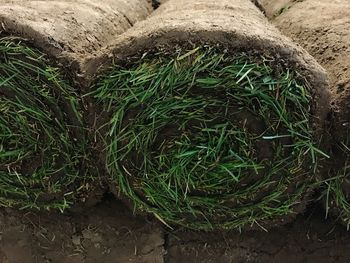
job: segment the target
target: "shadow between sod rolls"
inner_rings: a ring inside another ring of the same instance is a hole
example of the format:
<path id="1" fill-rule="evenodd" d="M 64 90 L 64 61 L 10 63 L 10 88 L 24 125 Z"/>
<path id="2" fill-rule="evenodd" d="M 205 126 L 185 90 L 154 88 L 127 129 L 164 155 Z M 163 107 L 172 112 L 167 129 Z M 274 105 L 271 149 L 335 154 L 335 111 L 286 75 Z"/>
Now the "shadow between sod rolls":
<path id="1" fill-rule="evenodd" d="M 343 140 L 339 140 L 339 138 L 336 138 L 336 142 L 333 146 L 333 154 L 332 158 L 333 164 L 328 171 L 329 176 L 325 179 L 318 181 L 319 188 L 323 191 L 320 198 L 324 200 L 326 211 L 326 218 L 330 214 L 335 217 L 338 217 L 342 223 L 346 226 L 349 231 L 350 227 L 350 180 L 349 182 L 350 174 L 350 127 L 344 127 L 345 133 Z"/>

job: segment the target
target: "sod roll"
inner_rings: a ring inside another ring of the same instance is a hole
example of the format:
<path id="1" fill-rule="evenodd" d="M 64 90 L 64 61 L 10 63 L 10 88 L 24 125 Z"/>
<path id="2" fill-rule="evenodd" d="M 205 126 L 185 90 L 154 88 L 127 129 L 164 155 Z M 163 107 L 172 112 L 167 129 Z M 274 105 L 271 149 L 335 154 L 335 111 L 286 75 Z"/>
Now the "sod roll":
<path id="1" fill-rule="evenodd" d="M 64 57 L 70 61 L 81 60 L 87 56 L 93 54 L 117 36 L 131 27 L 137 22 L 146 18 L 149 14 L 151 10 L 151 3 L 146 0 L 104 0 L 100 1 L 84 0 L 62 0 L 58 1 L 54 0 L 37 1 L 25 0 L 0 0 L 0 11 L 1 31 L 13 36 L 18 36 L 30 40 L 38 47 L 52 56 L 59 56 Z"/>
<path id="2" fill-rule="evenodd" d="M 53 208 L 64 210 L 78 200 L 83 201 L 91 190 L 92 180 L 98 176 L 87 168 L 90 156 L 88 149 L 87 132 L 85 128 L 83 112 L 84 106 L 81 100 L 79 85 L 74 85 L 73 71 L 79 72 L 80 65 L 87 55 L 92 55 L 103 45 L 132 26 L 136 22 L 145 18 L 151 9 L 146 1 L 139 0 L 127 1 L 118 0 L 90 1 L 0 1 L 0 170 L 0 206 L 26 208 Z"/>
<path id="3" fill-rule="evenodd" d="M 107 169 L 111 176 L 111 188 L 132 200 L 137 210 L 150 212 L 167 226 L 179 225 L 190 228 L 207 230 L 222 229 L 268 228 L 288 221 L 303 209 L 311 189 L 310 184 L 321 153 L 318 146 L 323 122 L 328 111 L 327 81 L 323 69 L 303 50 L 281 35 L 249 0 L 175 0 L 169 0 L 160 6 L 151 17 L 137 25 L 103 51 L 107 54 L 89 62 L 91 69 L 101 62 L 98 81 L 92 86 L 95 98 L 108 114 L 105 123 L 97 132 L 102 135 Z"/>
<path id="4" fill-rule="evenodd" d="M 291 1 L 261 1 L 261 3 L 275 25 L 284 33 L 300 44 L 314 56 L 329 73 L 331 96 L 333 112 L 330 128 L 330 134 L 331 140 L 330 144 L 332 151 L 331 165 L 325 173 L 324 178 L 325 182 L 323 194 L 327 207 L 327 212 L 329 210 L 337 216 L 349 227 L 350 223 L 350 139 L 350 107 L 349 103 L 350 95 L 350 26 L 349 22 L 350 12 L 350 2 L 345 0 L 326 1 L 306 0 L 301 2 Z"/>

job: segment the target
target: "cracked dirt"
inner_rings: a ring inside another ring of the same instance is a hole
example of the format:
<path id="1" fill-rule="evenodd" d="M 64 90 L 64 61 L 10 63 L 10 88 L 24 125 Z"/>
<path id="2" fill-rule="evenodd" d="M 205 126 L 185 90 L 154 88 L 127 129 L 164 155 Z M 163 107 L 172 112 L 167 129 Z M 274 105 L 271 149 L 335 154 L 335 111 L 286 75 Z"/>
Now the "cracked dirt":
<path id="1" fill-rule="evenodd" d="M 9 263 L 120 263 L 128 262 L 139 263 L 218 262 L 222 263 L 231 262 L 237 263 L 250 262 L 319 262 L 350 262 L 350 234 L 344 227 L 324 219 L 324 214 L 319 206 L 315 205 L 309 208 L 307 213 L 298 217 L 293 223 L 273 230 L 267 233 L 263 231 L 252 231 L 239 234 L 235 232 L 219 233 L 206 233 L 196 232 L 180 229 L 169 231 L 152 218 L 143 218 L 135 216 L 120 203 L 112 198 L 106 198 L 102 203 L 81 213 L 63 215 L 59 214 L 35 213 L 21 213 L 9 210 L 1 210 L 0 217 L 0 263 Z"/>

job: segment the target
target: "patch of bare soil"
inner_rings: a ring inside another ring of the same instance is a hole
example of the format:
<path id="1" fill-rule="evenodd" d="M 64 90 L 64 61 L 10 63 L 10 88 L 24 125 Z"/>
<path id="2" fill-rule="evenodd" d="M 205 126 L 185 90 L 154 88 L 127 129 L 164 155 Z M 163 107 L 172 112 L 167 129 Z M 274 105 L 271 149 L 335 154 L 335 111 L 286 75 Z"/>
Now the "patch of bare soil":
<path id="1" fill-rule="evenodd" d="M 162 229 L 154 223 L 137 218 L 117 201 L 105 200 L 104 202 L 80 214 L 71 214 L 67 215 L 40 213 L 21 213 L 11 210 L 2 210 L 0 216 L 0 263 L 91 263 L 125 262 L 160 263 L 164 262 L 164 239 Z"/>
<path id="2" fill-rule="evenodd" d="M 225 233 L 201 234 L 197 233 L 181 232 L 170 235 L 168 243 L 166 262 L 172 263 L 183 262 L 199 262 L 242 263 L 249 262 L 254 263 L 267 262 L 271 263 L 275 262 L 294 263 L 298 262 L 311 263 L 318 262 L 316 263 L 350 262 L 350 233 L 340 226 L 324 220 L 324 214 L 319 207 L 313 207 L 307 214 L 299 216 L 295 222 L 273 230 L 267 233 L 260 231 L 253 231 L 241 234 Z"/>
<path id="3" fill-rule="evenodd" d="M 107 198 L 95 207 L 81 213 L 72 214 L 22 213 L 11 210 L 1 210 L 0 217 L 0 263 L 122 263 L 126 262 L 139 263 L 176 263 L 217 262 L 224 263 L 232 262 L 236 263 L 251 262 L 291 262 L 345 263 L 350 261 L 350 234 L 345 228 L 324 219 L 324 212 L 317 205 L 310 208 L 306 214 L 299 216 L 295 222 L 275 229 L 267 233 L 262 231 L 251 231 L 240 234 L 235 232 L 225 233 L 208 233 L 179 230 L 169 231 L 163 228 L 151 218 L 146 219 L 134 216 L 124 205 L 111 198 Z"/>

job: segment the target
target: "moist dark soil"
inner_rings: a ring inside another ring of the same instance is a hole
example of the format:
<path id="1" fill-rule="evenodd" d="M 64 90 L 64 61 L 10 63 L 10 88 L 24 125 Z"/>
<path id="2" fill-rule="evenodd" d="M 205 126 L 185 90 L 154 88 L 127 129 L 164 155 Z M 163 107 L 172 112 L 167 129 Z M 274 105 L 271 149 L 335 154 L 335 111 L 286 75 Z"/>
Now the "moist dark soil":
<path id="1" fill-rule="evenodd" d="M 340 225 L 335 225 L 332 220 L 324 220 L 324 212 L 318 204 L 310 206 L 306 213 L 297 217 L 295 221 L 282 227 L 274 229 L 268 232 L 258 231 L 251 231 L 243 233 L 232 232 L 210 233 L 166 229 L 153 219 L 137 217 L 123 205 L 109 194 L 99 204 L 81 213 L 62 214 L 38 212 L 21 212 L 5 209 L 0 210 L 0 263 L 107 263 L 122 263 L 127 262 L 136 263 L 160 263 L 167 262 L 171 263 L 216 262 L 224 263 L 229 262 L 308 262 L 313 263 L 350 262 L 350 232 Z"/>

